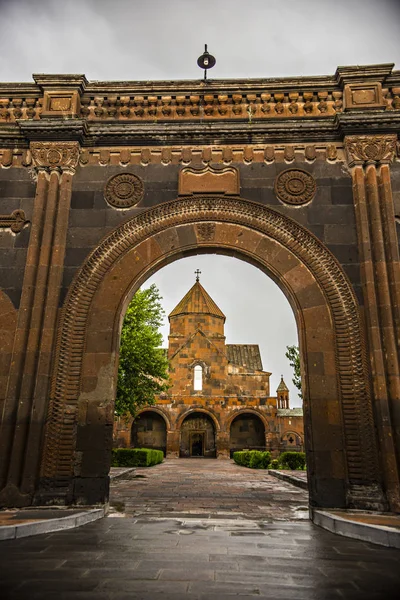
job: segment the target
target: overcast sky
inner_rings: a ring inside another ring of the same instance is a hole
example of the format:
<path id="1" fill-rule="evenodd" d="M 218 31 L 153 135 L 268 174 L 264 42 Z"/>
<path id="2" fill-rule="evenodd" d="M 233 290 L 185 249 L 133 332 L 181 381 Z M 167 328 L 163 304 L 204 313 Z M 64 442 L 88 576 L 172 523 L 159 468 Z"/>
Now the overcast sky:
<path id="1" fill-rule="evenodd" d="M 196 62 L 206 42 L 218 61 L 209 76 L 215 78 L 288 76 L 293 75 L 332 74 L 338 65 L 395 62 L 400 69 L 400 0 L 113 0 L 0 0 L 0 78 L 4 81 L 31 81 L 31 73 L 85 73 L 88 79 L 113 80 L 198 78 L 201 74 Z"/>
<path id="2" fill-rule="evenodd" d="M 0 81 L 32 81 L 31 73 L 84 73 L 89 80 L 197 79 L 203 76 L 196 63 L 207 42 L 209 51 L 217 58 L 217 64 L 209 74 L 210 78 L 272 77 L 333 74 L 338 65 L 393 63 L 400 69 L 400 0 L 105 0 L 0 0 Z M 296 343 L 297 335 L 293 315 L 287 301 L 276 285 L 257 269 L 243 262 L 219 256 L 199 256 L 175 262 L 159 272 L 146 283 L 155 282 L 163 295 L 168 313 L 194 283 L 194 269 L 202 270 L 201 282 L 227 316 L 226 329 L 228 343 L 257 343 L 261 346 L 264 368 L 273 372 L 271 389 L 275 390 L 282 372 L 289 385 L 292 373 L 284 354 L 286 345 Z M 291 385 L 292 406 L 299 405 L 294 389 Z"/>

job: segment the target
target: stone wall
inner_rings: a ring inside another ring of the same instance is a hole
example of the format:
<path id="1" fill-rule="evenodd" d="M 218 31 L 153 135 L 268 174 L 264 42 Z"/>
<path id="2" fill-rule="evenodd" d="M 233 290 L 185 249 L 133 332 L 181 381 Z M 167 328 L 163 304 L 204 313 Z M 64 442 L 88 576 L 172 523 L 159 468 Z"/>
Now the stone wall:
<path id="1" fill-rule="evenodd" d="M 0 189 L 1 347 L 0 504 L 20 507 L 36 503 L 90 503 L 107 501 L 119 330 L 123 313 L 133 293 L 157 268 L 183 256 L 206 251 L 226 253 L 251 262 L 276 280 L 290 301 L 298 324 L 305 389 L 305 435 L 312 505 L 400 510 L 399 486 L 400 438 L 400 368 L 399 347 L 400 315 L 398 230 L 400 73 L 388 64 L 338 68 L 332 76 L 208 82 L 206 91 L 203 82 L 88 82 L 83 75 L 34 75 L 34 83 L 0 84 Z"/>

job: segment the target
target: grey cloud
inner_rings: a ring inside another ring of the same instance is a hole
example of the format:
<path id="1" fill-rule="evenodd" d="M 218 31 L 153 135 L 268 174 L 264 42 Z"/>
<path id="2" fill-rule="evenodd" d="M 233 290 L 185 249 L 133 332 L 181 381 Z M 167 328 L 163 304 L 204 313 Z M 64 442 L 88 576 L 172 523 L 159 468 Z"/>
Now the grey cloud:
<path id="1" fill-rule="evenodd" d="M 165 79 L 198 78 L 202 75 L 195 62 L 206 42 L 217 59 L 217 65 L 209 75 L 215 78 L 236 77 L 267 77 L 332 73 L 339 64 L 360 64 L 386 62 L 400 62 L 400 47 L 398 43 L 398 25 L 400 21 L 400 2 L 393 0 L 339 0 L 332 2 L 317 0 L 288 0 L 284 2 L 260 0 L 245 3 L 241 0 L 178 0 L 145 2 L 136 0 L 67 0 L 1 0 L 0 8 L 0 79 L 14 81 L 30 81 L 32 72 L 83 72 L 90 79 Z"/>

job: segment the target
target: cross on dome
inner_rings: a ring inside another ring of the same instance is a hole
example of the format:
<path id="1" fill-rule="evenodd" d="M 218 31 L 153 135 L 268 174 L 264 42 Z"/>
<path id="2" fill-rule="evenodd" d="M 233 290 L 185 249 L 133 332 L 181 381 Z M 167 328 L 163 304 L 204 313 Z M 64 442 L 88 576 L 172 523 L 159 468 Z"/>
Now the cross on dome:
<path id="1" fill-rule="evenodd" d="M 196 278 L 196 282 L 199 282 L 199 276 L 201 273 L 201 272 L 198 268 L 195 272 Z"/>

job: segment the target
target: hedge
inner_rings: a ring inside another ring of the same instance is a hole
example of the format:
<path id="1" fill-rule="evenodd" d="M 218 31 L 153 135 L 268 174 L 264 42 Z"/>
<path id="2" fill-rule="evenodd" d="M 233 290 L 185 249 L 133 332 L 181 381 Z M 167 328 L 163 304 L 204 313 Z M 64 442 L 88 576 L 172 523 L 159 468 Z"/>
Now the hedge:
<path id="1" fill-rule="evenodd" d="M 116 467 L 147 467 L 162 463 L 164 456 L 161 450 L 142 448 L 114 448 L 112 451 L 112 457 L 111 466 Z"/>
<path id="2" fill-rule="evenodd" d="M 280 455 L 278 460 L 279 464 L 279 468 L 293 470 L 304 470 L 306 465 L 306 458 L 304 452 L 286 451 Z"/>
<path id="3" fill-rule="evenodd" d="M 233 453 L 233 459 L 236 464 L 250 468 L 263 469 L 268 469 L 271 458 L 271 453 L 267 451 L 249 450 L 244 450 L 242 451 L 238 451 Z"/>

